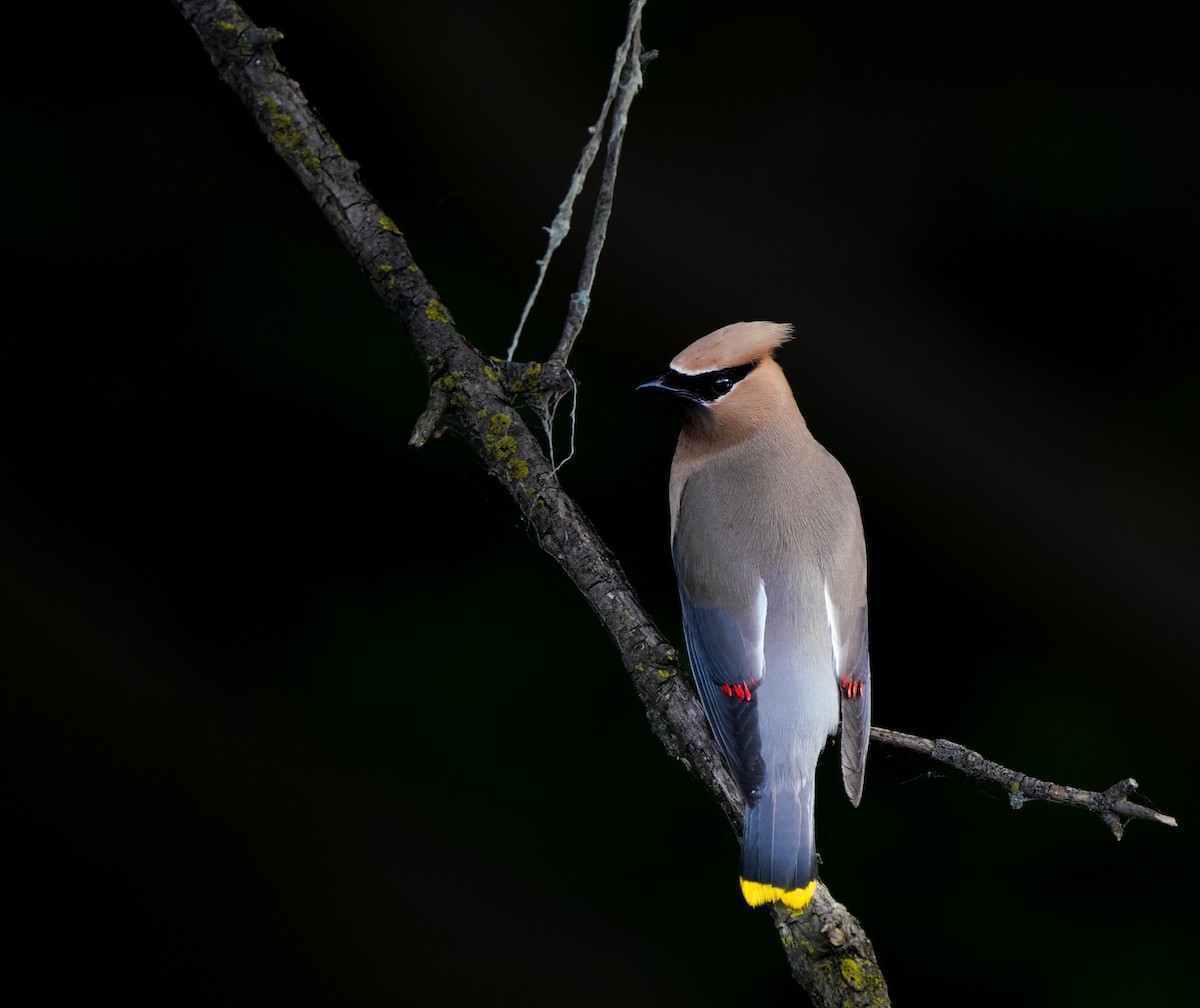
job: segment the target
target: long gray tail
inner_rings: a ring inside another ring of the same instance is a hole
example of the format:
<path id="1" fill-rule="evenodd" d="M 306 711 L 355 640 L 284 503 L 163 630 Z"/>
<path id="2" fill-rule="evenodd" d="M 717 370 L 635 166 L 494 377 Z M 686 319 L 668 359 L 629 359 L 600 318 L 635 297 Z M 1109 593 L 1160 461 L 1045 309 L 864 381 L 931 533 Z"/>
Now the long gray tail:
<path id="1" fill-rule="evenodd" d="M 814 783 L 810 778 L 797 793 L 790 790 L 784 793 L 764 791 L 747 807 L 742 849 L 741 876 L 743 894 L 751 906 L 778 900 L 797 910 L 806 905 L 815 889 L 816 863 L 814 840 Z"/>

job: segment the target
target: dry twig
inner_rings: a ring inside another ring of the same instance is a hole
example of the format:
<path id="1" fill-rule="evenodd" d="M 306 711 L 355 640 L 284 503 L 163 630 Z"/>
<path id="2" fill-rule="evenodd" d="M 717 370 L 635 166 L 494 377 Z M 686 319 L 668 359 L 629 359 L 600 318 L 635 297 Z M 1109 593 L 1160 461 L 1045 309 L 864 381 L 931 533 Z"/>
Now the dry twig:
<path id="1" fill-rule="evenodd" d="M 966 775 L 998 784 L 1003 787 L 1013 808 L 1020 809 L 1027 800 L 1043 800 L 1089 810 L 1098 815 L 1118 840 L 1122 838 L 1127 821 L 1133 819 L 1147 820 L 1170 826 L 1178 826 L 1176 819 L 1128 800 L 1127 795 L 1138 788 L 1137 782 L 1131 778 L 1121 780 L 1104 791 L 1096 792 L 1044 781 L 1005 767 L 958 743 L 943 739 L 931 740 L 880 727 L 873 727 L 870 733 L 873 741 L 922 753 L 937 761 L 953 767 Z"/>

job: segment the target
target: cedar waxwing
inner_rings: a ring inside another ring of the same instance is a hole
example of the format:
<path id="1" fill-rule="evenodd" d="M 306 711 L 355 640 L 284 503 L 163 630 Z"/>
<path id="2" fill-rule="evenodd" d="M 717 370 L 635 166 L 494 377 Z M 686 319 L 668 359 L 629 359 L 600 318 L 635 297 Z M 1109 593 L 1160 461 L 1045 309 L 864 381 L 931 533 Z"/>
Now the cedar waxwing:
<path id="1" fill-rule="evenodd" d="M 815 891 L 814 780 L 819 753 L 841 723 L 841 764 L 845 791 L 856 807 L 861 797 L 870 724 L 865 547 L 857 500 L 842 466 L 811 436 L 773 351 L 792 336 L 789 324 L 742 321 L 714 331 L 676 355 L 665 374 L 639 388 L 669 394 L 682 410 L 682 429 L 672 463 L 669 492 L 672 554 L 681 598 L 685 641 L 697 689 L 717 741 L 747 800 L 740 872 L 742 893 L 751 906 L 777 900 L 796 910 L 806 905 Z"/>

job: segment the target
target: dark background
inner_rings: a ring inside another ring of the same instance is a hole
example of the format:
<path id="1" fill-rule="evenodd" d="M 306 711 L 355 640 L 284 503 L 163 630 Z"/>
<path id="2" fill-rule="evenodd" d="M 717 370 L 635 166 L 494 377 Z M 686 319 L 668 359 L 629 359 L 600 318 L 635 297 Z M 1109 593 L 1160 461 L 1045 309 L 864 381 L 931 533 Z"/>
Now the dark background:
<path id="1" fill-rule="evenodd" d="M 367 1003 L 784 1004 L 798 999 L 767 918 L 740 903 L 735 839 L 708 796 L 654 741 L 612 646 L 575 592 L 454 438 L 405 447 L 426 395 L 417 356 L 169 4 L 142 9 L 12 14 L 7 38 L 8 318 L 0 363 L 0 750 L 3 780 L 5 983 L 50 999 L 87 990 L 135 1003 Z M 871 561 L 876 721 L 892 728 L 955 739 L 1035 776 L 1098 790 L 1129 774 L 1181 830 L 1136 823 L 1119 845 L 1091 815 L 1037 803 L 1013 813 L 1001 794 L 906 754 L 874 748 L 863 807 L 849 809 L 827 759 L 817 818 L 824 879 L 868 927 L 897 1004 L 1173 1004 L 1193 988 L 1197 547 L 1195 31 L 1179 6 L 1102 3 L 715 5 L 650 0 L 643 38 L 660 53 L 634 106 L 612 228 L 574 368 L 580 383 L 576 456 L 561 473 L 668 636 L 681 640 L 666 542 L 666 481 L 675 419 L 632 393 L 689 341 L 745 317 L 794 321 L 798 337 L 780 355 L 812 430 L 852 474 L 862 505 Z M 394 219 L 465 334 L 490 354 L 507 347 L 556 208 L 599 108 L 626 17 L 621 2 L 251 2 L 250 17 L 285 31 L 279 54 Z M 562 250 L 518 356 L 548 355 L 579 264 L 577 242 Z"/>

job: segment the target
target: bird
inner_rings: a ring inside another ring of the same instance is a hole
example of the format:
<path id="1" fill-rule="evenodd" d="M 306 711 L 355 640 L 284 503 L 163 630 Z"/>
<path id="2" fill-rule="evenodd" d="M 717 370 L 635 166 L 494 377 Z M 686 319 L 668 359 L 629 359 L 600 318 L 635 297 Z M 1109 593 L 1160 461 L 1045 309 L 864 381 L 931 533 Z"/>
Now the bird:
<path id="1" fill-rule="evenodd" d="M 791 324 L 755 320 L 725 325 L 678 352 L 663 375 L 637 388 L 667 397 L 679 407 L 682 423 L 669 478 L 670 545 L 679 593 L 686 650 L 699 697 L 722 754 L 746 801 L 739 876 L 742 895 L 750 906 L 778 903 L 799 912 L 811 901 L 818 881 L 814 832 L 816 767 L 827 740 L 839 732 L 843 788 L 854 807 L 861 801 L 870 728 L 871 693 L 867 613 L 867 565 L 863 527 L 856 494 L 842 466 L 810 433 L 774 351 L 793 337 Z"/>

